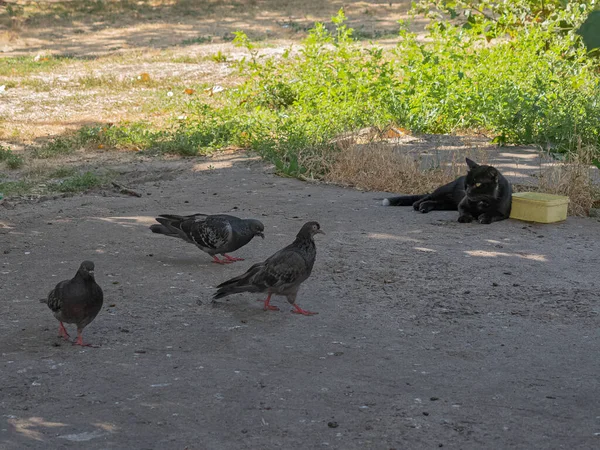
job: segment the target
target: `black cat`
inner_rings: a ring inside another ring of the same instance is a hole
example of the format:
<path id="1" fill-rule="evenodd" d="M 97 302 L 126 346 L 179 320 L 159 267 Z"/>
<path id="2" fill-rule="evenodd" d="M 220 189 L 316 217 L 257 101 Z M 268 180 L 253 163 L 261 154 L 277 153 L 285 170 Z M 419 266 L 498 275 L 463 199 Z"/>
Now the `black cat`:
<path id="1" fill-rule="evenodd" d="M 494 167 L 486 165 L 479 165 L 466 157 L 466 162 L 469 168 L 468 174 L 440 187 L 430 194 L 420 195 L 412 195 L 388 198 L 383 200 L 383 206 L 408 206 L 412 205 L 415 210 L 425 213 L 434 210 L 459 210 L 458 222 L 468 223 L 476 219 L 483 224 L 488 224 L 492 222 L 506 219 L 510 216 L 512 197 L 512 188 L 507 179 Z"/>

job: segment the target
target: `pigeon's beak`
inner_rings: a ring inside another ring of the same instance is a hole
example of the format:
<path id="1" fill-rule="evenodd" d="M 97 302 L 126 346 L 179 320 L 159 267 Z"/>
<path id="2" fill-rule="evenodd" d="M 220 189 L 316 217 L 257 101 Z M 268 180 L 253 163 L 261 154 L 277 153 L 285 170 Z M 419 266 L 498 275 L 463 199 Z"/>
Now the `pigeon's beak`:
<path id="1" fill-rule="evenodd" d="M 325 235 L 326 233 L 320 229 L 319 229 L 315 231 L 315 234 L 321 234 Z"/>
<path id="2" fill-rule="evenodd" d="M 89 272 L 88 270 L 88 274 L 92 277 L 94 277 L 94 270 L 90 270 Z"/>
<path id="3" fill-rule="evenodd" d="M 261 232 L 257 232 L 256 235 L 259 236 L 264 239 L 265 237 L 263 233 Z"/>

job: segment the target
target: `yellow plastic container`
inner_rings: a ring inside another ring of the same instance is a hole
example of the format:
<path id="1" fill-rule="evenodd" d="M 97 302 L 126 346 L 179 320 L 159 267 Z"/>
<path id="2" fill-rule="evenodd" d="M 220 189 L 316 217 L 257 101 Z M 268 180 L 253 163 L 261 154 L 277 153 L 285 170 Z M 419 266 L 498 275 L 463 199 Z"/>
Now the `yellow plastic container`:
<path id="1" fill-rule="evenodd" d="M 569 197 L 535 192 L 520 192 L 512 194 L 512 205 L 510 218 L 531 222 L 548 223 L 552 223 L 566 220 Z"/>

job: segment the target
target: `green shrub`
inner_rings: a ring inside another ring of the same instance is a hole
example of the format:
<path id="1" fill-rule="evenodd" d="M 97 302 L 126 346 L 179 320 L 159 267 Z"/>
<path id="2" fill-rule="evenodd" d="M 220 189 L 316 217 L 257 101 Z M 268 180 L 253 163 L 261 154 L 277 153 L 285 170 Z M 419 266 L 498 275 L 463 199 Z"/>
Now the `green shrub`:
<path id="1" fill-rule="evenodd" d="M 23 166 L 25 160 L 20 156 L 15 154 L 9 149 L 1 145 L 0 146 L 0 161 L 4 161 L 9 169 L 17 169 Z"/>
<path id="2" fill-rule="evenodd" d="M 418 39 L 401 23 L 401 41 L 394 50 L 362 46 L 352 39 L 352 30 L 344 25 L 345 18 L 342 11 L 333 19 L 333 32 L 318 22 L 310 31 L 299 53 L 284 52 L 283 57 L 262 58 L 244 33 L 235 33 L 234 43 L 247 49 L 251 56 L 239 62 L 239 72 L 244 82 L 219 94 L 218 106 L 211 106 L 197 99 L 187 103 L 186 119 L 174 122 L 170 128 L 158 130 L 141 123 L 82 130 L 80 137 L 107 145 L 187 155 L 205 154 L 222 147 L 233 146 L 253 149 L 274 163 L 280 172 L 289 175 L 320 176 L 327 172 L 329 162 L 336 152 L 332 140 L 341 133 L 354 131 L 367 126 L 384 127 L 394 125 L 425 133 L 450 133 L 480 130 L 493 135 L 499 144 L 537 144 L 564 152 L 583 146 L 600 149 L 600 79 L 598 61 L 587 51 L 576 31 L 596 4 L 596 0 L 563 5 L 560 1 L 537 2 L 518 0 L 514 2 L 463 2 L 450 1 L 420 2 L 413 12 L 432 18 L 426 39 Z"/>

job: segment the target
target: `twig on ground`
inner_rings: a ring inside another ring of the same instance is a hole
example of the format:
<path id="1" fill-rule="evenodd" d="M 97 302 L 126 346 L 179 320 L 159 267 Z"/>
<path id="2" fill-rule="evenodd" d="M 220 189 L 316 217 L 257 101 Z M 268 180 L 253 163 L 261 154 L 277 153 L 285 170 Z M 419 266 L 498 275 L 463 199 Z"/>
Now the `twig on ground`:
<path id="1" fill-rule="evenodd" d="M 112 184 L 115 188 L 119 189 L 119 192 L 125 194 L 137 197 L 142 197 L 142 194 L 139 193 L 118 183 L 114 182 L 112 182 Z"/>

